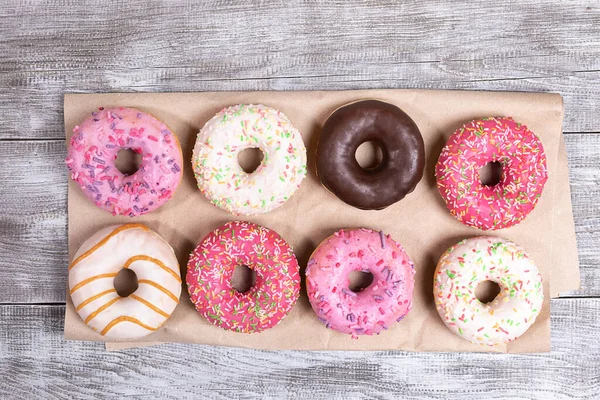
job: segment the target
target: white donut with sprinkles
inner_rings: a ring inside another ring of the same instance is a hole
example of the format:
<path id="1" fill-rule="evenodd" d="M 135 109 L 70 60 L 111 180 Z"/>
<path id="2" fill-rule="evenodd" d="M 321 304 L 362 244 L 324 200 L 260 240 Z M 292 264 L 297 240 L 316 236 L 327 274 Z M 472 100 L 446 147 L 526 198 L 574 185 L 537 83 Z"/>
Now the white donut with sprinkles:
<path id="1" fill-rule="evenodd" d="M 263 105 L 236 105 L 222 110 L 206 123 L 198 135 L 193 152 L 192 163 L 199 190 L 216 206 L 237 215 L 253 215 L 267 213 L 279 207 L 294 194 L 306 174 L 306 150 L 301 135 L 284 114 L 277 110 Z M 254 172 L 246 173 L 238 163 L 238 153 L 249 148 L 259 148 L 264 154 L 262 162 Z"/>
<path id="2" fill-rule="evenodd" d="M 438 313 L 450 330 L 471 342 L 491 346 L 509 342 L 521 336 L 534 322 L 541 311 L 543 300 L 542 278 L 534 262 L 519 245 L 504 239 L 488 236 L 466 239 L 458 243 L 446 251 L 439 260 L 434 278 L 434 297 Z M 483 281 L 494 281 L 500 288 L 500 292 L 490 303 L 482 303 L 475 294 L 476 287 Z"/>

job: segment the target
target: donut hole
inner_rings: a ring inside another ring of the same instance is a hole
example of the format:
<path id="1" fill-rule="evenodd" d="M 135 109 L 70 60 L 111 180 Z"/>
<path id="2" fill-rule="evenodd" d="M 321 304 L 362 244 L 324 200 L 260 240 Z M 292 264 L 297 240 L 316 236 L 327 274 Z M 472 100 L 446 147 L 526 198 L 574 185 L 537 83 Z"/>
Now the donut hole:
<path id="1" fill-rule="evenodd" d="M 476 288 L 475 293 L 476 298 L 482 303 L 485 304 L 492 302 L 500 293 L 501 289 L 498 283 L 488 280 L 486 280 L 479 283 Z"/>
<path id="2" fill-rule="evenodd" d="M 362 291 L 371 285 L 374 279 L 373 273 L 366 271 L 352 271 L 349 275 L 348 280 L 349 278 L 349 284 L 348 289 L 353 292 L 357 293 Z"/>
<path id="3" fill-rule="evenodd" d="M 137 276 L 135 272 L 129 269 L 122 269 L 116 276 L 114 279 L 114 286 L 116 291 L 119 296 L 124 297 L 128 297 L 136 291 L 138 287 L 138 280 Z"/>
<path id="4" fill-rule="evenodd" d="M 142 161 L 142 155 L 132 149 L 126 148 L 119 151 L 115 160 L 115 166 L 122 174 L 127 175 L 132 175 L 140 169 Z"/>
<path id="5" fill-rule="evenodd" d="M 479 178 L 482 185 L 490 187 L 497 185 L 501 181 L 502 177 L 503 171 L 502 165 L 497 161 L 493 161 L 488 163 L 484 166 L 479 169 Z"/>
<path id="6" fill-rule="evenodd" d="M 251 289 L 255 285 L 256 281 L 256 273 L 250 268 L 246 265 L 238 265 L 235 269 L 231 279 L 231 283 L 232 287 L 240 293 L 244 293 Z"/>
<path id="7" fill-rule="evenodd" d="M 380 144 L 374 141 L 367 141 L 359 145 L 355 152 L 355 157 L 357 162 L 361 168 L 368 171 L 376 168 L 382 163 L 383 159 L 383 150 Z"/>
<path id="8" fill-rule="evenodd" d="M 238 162 L 241 168 L 247 173 L 252 173 L 256 171 L 261 164 L 264 157 L 263 151 L 259 148 L 252 147 L 243 150 L 238 153 Z"/>

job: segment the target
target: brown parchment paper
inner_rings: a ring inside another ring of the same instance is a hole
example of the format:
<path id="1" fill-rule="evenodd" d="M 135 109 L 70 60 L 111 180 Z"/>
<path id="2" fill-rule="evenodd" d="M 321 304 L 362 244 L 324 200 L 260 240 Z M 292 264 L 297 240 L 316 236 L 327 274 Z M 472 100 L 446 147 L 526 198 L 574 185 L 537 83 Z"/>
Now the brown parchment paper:
<path id="1" fill-rule="evenodd" d="M 513 353 L 550 351 L 550 297 L 564 291 L 578 289 L 579 273 L 569 192 L 567 161 L 561 134 L 563 107 L 561 96 L 555 94 L 412 90 L 364 90 L 330 92 L 261 92 L 93 94 L 67 94 L 64 101 L 65 125 L 68 139 L 74 126 L 99 107 L 134 107 L 150 113 L 167 123 L 179 137 L 185 160 L 190 160 L 196 135 L 205 122 L 223 107 L 240 103 L 261 103 L 277 108 L 287 115 L 302 134 L 308 151 L 308 175 L 295 195 L 279 209 L 265 215 L 239 218 L 212 206 L 197 189 L 190 162 L 186 163 L 182 183 L 172 200 L 154 212 L 138 218 L 115 217 L 95 206 L 84 197 L 76 184 L 69 180 L 68 193 L 68 222 L 69 254 L 71 258 L 85 239 L 104 226 L 135 221 L 145 223 L 169 241 L 177 253 L 184 277 L 189 253 L 205 235 L 228 220 L 245 219 L 274 229 L 293 246 L 303 271 L 311 253 L 322 240 L 340 228 L 365 227 L 384 231 L 403 244 L 416 266 L 413 308 L 406 318 L 378 336 L 353 338 L 325 328 L 317 319 L 309 304 L 303 284 L 300 298 L 290 314 L 276 327 L 258 334 L 248 335 L 221 330 L 203 319 L 195 310 L 184 287 L 180 303 L 172 316 L 161 329 L 144 338 L 143 342 L 108 343 L 107 348 L 114 349 L 164 342 L 180 342 L 265 349 L 344 350 L 382 350 L 508 352 Z M 515 241 L 523 246 L 536 262 L 543 276 L 545 299 L 543 308 L 535 323 L 522 337 L 506 346 L 490 348 L 472 344 L 450 332 L 436 313 L 432 293 L 433 275 L 437 260 L 446 249 L 461 239 L 487 233 L 463 225 L 454 219 L 447 210 L 435 186 L 434 165 L 443 146 L 451 133 L 469 120 L 486 116 L 510 116 L 525 124 L 539 136 L 547 153 L 549 178 L 537 208 L 520 225 L 490 233 Z M 321 186 L 315 174 L 315 150 L 321 126 L 331 112 L 341 105 L 365 98 L 380 99 L 397 105 L 412 117 L 423 134 L 427 159 L 424 176 L 416 189 L 403 200 L 381 211 L 358 210 L 343 203 Z M 64 338 L 71 340 L 106 341 L 100 335 L 87 327 L 75 312 L 68 294 Z"/>

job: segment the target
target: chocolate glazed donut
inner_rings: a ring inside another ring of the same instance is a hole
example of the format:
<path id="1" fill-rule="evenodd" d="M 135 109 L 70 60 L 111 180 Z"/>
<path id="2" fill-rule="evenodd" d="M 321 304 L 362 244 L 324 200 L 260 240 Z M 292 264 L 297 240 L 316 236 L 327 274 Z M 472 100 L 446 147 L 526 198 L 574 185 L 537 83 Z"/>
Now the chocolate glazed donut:
<path id="1" fill-rule="evenodd" d="M 399 108 L 391 104 L 375 100 L 365 100 L 346 105 L 338 109 L 327 119 L 322 130 L 317 147 L 316 161 L 317 165 L 317 173 L 322 184 L 344 202 L 359 209 L 382 209 L 402 199 L 413 190 L 422 177 L 425 159 L 424 144 L 420 131 L 412 119 Z M 383 156 L 381 163 L 377 167 L 370 169 L 363 169 L 357 162 L 355 154 L 358 147 L 369 140 L 378 144 L 382 150 Z"/>

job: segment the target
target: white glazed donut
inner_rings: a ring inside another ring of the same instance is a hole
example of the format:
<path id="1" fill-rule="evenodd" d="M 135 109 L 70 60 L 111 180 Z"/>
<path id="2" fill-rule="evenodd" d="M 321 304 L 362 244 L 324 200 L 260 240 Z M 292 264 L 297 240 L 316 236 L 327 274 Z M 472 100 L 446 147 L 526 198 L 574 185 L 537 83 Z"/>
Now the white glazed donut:
<path id="1" fill-rule="evenodd" d="M 160 236 L 142 224 L 128 224 L 107 227 L 102 229 L 85 241 L 74 256 L 74 260 L 69 267 L 69 288 L 71 297 L 77 312 L 86 324 L 103 336 L 120 339 L 139 338 L 157 330 L 169 318 L 179 301 L 181 290 L 181 279 L 178 261 L 170 245 Z M 123 268 L 128 268 L 135 272 L 138 279 L 138 289 L 127 297 L 118 296 L 114 286 L 114 278 Z"/>
<path id="2" fill-rule="evenodd" d="M 199 189 L 216 206 L 237 215 L 253 215 L 267 213 L 282 205 L 298 188 L 306 173 L 306 150 L 301 135 L 284 114 L 272 108 L 261 105 L 236 105 L 222 110 L 206 123 L 198 134 L 193 153 L 192 162 Z M 240 167 L 237 157 L 239 153 L 248 148 L 258 148 L 263 152 L 264 157 L 259 167 L 252 173 L 247 173 Z"/>
<path id="3" fill-rule="evenodd" d="M 498 237 L 485 236 L 462 240 L 444 253 L 438 262 L 434 280 L 434 298 L 439 315 L 451 331 L 472 342 L 491 346 L 509 342 L 519 337 L 533 324 L 542 307 L 543 297 L 542 278 L 534 262 L 521 247 L 514 243 Z M 500 292 L 494 300 L 485 304 L 478 300 L 474 292 L 479 283 L 487 280 L 499 284 Z"/>

